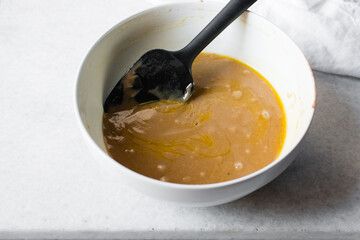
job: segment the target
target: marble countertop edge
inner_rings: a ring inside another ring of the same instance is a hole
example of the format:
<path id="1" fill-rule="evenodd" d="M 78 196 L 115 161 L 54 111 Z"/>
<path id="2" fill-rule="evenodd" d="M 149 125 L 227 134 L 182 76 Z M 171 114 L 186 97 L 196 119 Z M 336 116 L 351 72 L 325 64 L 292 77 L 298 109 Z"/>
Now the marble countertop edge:
<path id="1" fill-rule="evenodd" d="M 278 231 L 275 229 L 272 231 L 263 231 L 259 230 L 249 231 L 186 231 L 179 230 L 167 231 L 159 231 L 155 229 L 152 229 L 147 231 L 109 231 L 105 230 L 101 231 L 36 231 L 4 231 L 0 232 L 0 239 L 6 239 L 10 240 L 17 239 L 34 239 L 38 240 L 57 239 L 63 240 L 74 239 L 82 240 L 88 239 L 92 239 L 96 240 L 101 239 L 105 240 L 122 239 L 182 239 L 186 240 L 197 239 L 214 239 L 223 240 L 232 239 L 247 240 L 251 239 L 256 240 L 264 239 L 275 240 L 288 239 L 286 240 L 315 239 L 319 239 L 336 240 L 340 239 L 344 240 L 351 239 L 360 239 L 360 232 L 347 232 L 341 231 L 329 232 L 317 231 L 315 232 L 303 230 L 285 231 Z"/>

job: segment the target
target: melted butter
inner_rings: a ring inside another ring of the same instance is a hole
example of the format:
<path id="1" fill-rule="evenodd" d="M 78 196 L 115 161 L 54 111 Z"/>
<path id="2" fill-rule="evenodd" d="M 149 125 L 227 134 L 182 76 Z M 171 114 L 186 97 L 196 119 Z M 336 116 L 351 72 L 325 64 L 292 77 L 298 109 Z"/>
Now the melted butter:
<path id="1" fill-rule="evenodd" d="M 242 177 L 258 170 L 272 162 L 280 153 L 285 137 L 285 114 L 279 97 L 269 83 L 257 72 L 244 64 L 232 59 L 219 55 L 207 53 L 202 53 L 195 60 L 193 66 L 193 76 L 195 84 L 194 94 L 186 104 L 170 101 L 161 101 L 138 105 L 134 106 L 131 102 L 123 104 L 122 109 L 104 115 L 103 122 L 103 130 L 106 146 L 110 155 L 121 164 L 143 175 L 164 181 L 188 184 L 202 184 L 220 182 Z"/>

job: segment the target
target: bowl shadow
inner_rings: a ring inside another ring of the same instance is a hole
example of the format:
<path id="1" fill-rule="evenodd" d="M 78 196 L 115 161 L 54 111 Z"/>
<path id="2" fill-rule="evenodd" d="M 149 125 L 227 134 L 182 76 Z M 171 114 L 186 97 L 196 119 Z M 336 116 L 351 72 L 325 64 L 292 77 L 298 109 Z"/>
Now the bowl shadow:
<path id="1" fill-rule="evenodd" d="M 281 215 L 303 213 L 315 214 L 321 211 L 327 212 L 329 208 L 335 209 L 340 204 L 342 209 L 346 208 L 351 211 L 356 201 L 351 201 L 354 197 L 359 182 L 360 162 L 360 154 L 356 151 L 360 149 L 360 123 L 356 116 L 360 116 L 360 98 L 353 95 L 360 91 L 360 85 L 354 90 L 355 83 L 351 83 L 352 79 L 344 80 L 336 76 L 317 72 L 315 73 L 317 88 L 317 104 L 313 122 L 305 139 L 302 150 L 289 168 L 273 181 L 262 188 L 239 200 L 217 207 L 233 212 L 246 208 L 248 210 L 255 209 Z"/>

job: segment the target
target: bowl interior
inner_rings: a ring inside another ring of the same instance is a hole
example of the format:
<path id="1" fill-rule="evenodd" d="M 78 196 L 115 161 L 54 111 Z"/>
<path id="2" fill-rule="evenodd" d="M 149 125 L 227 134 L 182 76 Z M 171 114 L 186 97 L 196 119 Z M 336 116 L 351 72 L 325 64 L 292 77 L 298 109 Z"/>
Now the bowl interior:
<path id="1" fill-rule="evenodd" d="M 177 50 L 185 46 L 217 13 L 222 6 L 214 3 L 188 3 L 186 4 L 175 4 L 158 7 L 138 14 L 114 27 L 101 38 L 91 50 L 84 61 L 79 74 L 76 93 L 77 107 L 84 128 L 92 139 L 102 150 L 106 152 L 103 140 L 102 127 L 103 102 L 113 87 L 123 74 L 142 54 L 151 49 L 160 48 L 171 50 Z M 301 139 L 308 128 L 313 115 L 315 100 L 315 90 L 314 81 L 310 67 L 298 47 L 280 30 L 264 19 L 250 12 L 246 12 L 214 40 L 204 51 L 216 53 L 235 58 L 247 64 L 257 70 L 271 83 L 278 93 L 285 107 L 287 126 L 286 138 L 279 159 L 288 154 Z"/>

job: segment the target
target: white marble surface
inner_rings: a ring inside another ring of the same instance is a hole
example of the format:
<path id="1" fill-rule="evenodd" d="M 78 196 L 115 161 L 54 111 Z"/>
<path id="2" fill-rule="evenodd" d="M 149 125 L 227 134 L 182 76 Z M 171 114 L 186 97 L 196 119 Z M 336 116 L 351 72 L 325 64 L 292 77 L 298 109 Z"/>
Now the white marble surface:
<path id="1" fill-rule="evenodd" d="M 85 145 L 75 120 L 73 108 L 74 85 L 78 69 L 88 50 L 103 33 L 118 22 L 133 13 L 151 6 L 146 0 L 126 1 L 117 0 L 65 1 L 40 1 L 0 0 L 0 229 L 0 239 L 249 239 L 360 239 L 360 79 L 315 72 L 318 98 L 315 117 L 302 152 L 292 165 L 279 177 L 268 185 L 248 196 L 232 203 L 210 208 L 184 208 L 145 197 L 121 185 L 118 176 L 104 172 L 100 165 L 93 159 Z"/>

